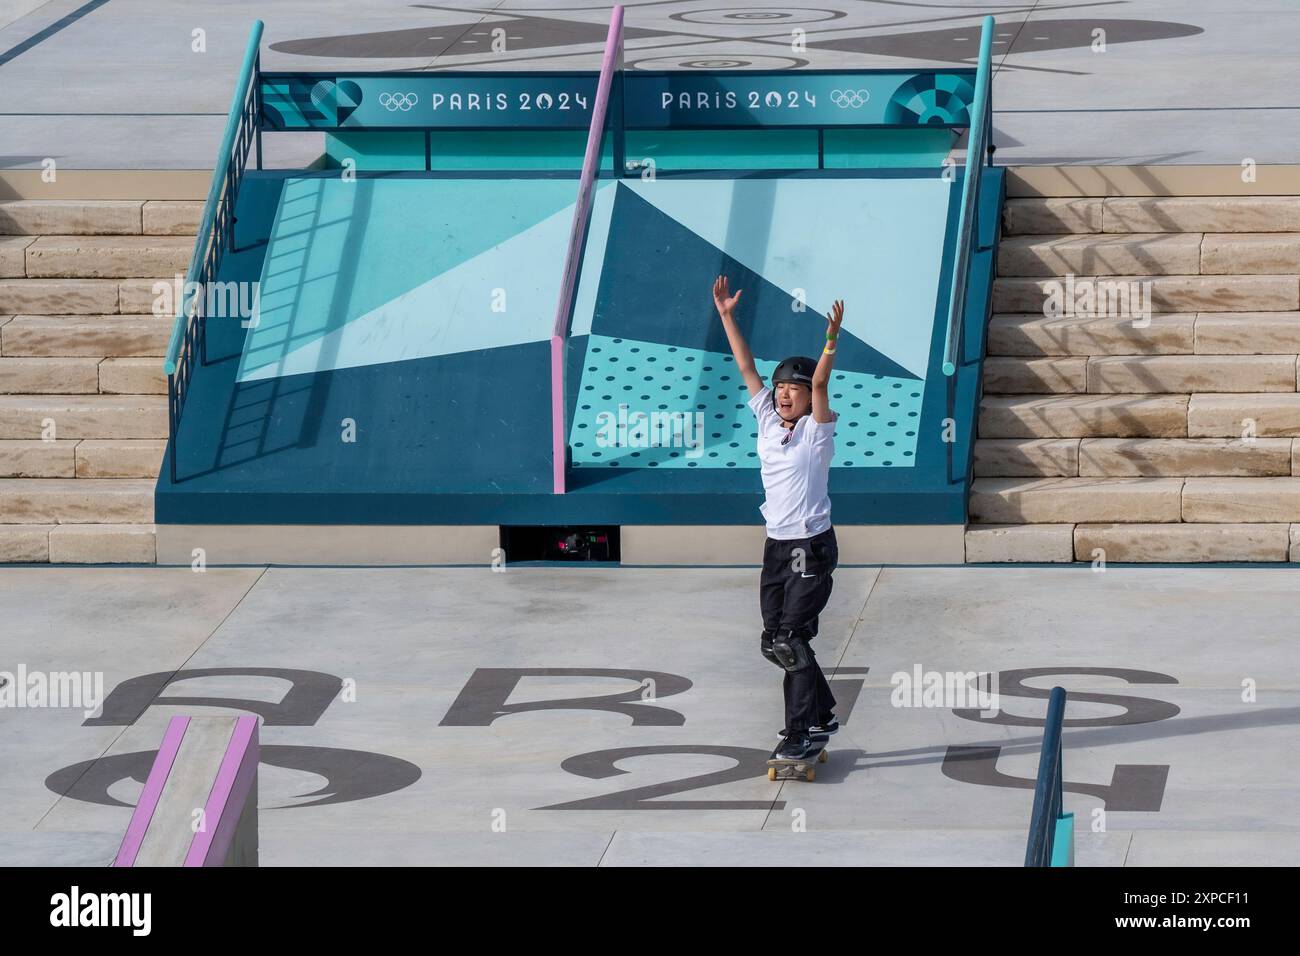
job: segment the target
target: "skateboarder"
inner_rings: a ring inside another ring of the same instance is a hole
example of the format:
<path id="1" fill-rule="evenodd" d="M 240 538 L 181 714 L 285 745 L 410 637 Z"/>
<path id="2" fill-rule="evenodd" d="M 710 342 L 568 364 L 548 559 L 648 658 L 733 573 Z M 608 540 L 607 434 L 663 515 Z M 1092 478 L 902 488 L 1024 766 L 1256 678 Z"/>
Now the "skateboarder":
<path id="1" fill-rule="evenodd" d="M 827 318 L 826 342 L 819 360 L 797 356 L 785 359 L 774 370 L 771 387 L 765 387 L 733 314 L 742 290 L 731 295 L 726 277 L 718 276 L 713 287 L 714 300 L 758 423 L 757 448 L 766 500 L 761 508 L 767 530 L 760 590 L 763 629 L 760 646 L 763 656 L 784 670 L 785 728 L 776 756 L 800 759 L 814 749 L 812 736 L 829 735 L 838 730 L 831 691 L 809 642 L 817 634 L 819 614 L 829 600 L 838 553 L 828 494 L 828 472 L 833 455 L 836 414 L 829 407 L 828 389 L 843 312 L 843 301 L 836 301 Z"/>

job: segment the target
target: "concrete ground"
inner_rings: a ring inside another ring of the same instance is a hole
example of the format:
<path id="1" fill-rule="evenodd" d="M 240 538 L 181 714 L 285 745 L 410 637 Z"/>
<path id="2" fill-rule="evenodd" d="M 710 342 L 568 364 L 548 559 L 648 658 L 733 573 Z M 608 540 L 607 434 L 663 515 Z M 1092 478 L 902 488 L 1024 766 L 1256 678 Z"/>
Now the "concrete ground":
<path id="1" fill-rule="evenodd" d="M 1065 806 L 1075 814 L 1078 865 L 1291 865 L 1300 849 L 1300 771 L 1292 758 L 1300 709 L 1300 659 L 1294 651 L 1296 568 L 1111 567 L 1100 573 L 1084 567 L 840 568 L 815 647 L 837 693 L 842 729 L 815 781 L 768 782 L 764 761 L 782 721 L 779 672 L 758 655 L 757 569 L 511 568 L 290 569 L 22 568 L 0 569 L 0 672 L 102 671 L 108 698 L 97 716 L 66 708 L 0 709 L 0 861 L 11 864 L 105 864 L 112 859 L 170 715 L 261 712 L 260 820 L 262 864 L 866 864 L 1021 865 L 1046 700 L 1029 695 L 1058 683 L 1071 693 L 1064 743 Z M 895 707 L 893 674 L 997 671 L 1002 707 L 982 722 L 940 700 Z M 186 672 L 160 696 L 144 677 Z"/>
<path id="2" fill-rule="evenodd" d="M 1001 26 L 995 46 L 994 141 L 999 164 L 1188 164 L 1293 163 L 1300 126 L 1300 60 L 1293 55 L 1300 36 L 1300 9 L 1293 0 L 1031 0 L 989 3 L 984 0 L 827 0 L 813 5 L 707 0 L 649 0 L 626 3 L 626 62 L 630 69 L 707 69 L 894 68 L 974 63 L 981 16 L 993 13 Z M 597 69 L 611 5 L 607 0 L 497 0 L 419 4 L 400 0 L 88 0 L 12 0 L 0 6 L 0 168 L 40 168 L 50 158 L 61 168 L 211 168 L 251 21 L 264 19 L 263 67 L 278 70 Z M 287 165 L 300 165 L 319 154 L 319 136 L 268 137 L 268 157 Z M 491 52 L 492 29 L 506 29 L 506 53 Z M 806 31 L 806 51 L 791 48 L 795 29 Z"/>

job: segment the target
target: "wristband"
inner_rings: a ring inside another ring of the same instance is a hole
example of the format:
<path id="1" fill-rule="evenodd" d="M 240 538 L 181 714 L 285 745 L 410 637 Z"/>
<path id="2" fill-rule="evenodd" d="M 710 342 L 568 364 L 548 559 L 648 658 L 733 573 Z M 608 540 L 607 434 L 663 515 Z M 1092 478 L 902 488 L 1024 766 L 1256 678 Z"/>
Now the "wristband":
<path id="1" fill-rule="evenodd" d="M 836 350 L 835 348 L 828 347 L 823 349 L 823 354 L 830 355 L 834 355 Z"/>

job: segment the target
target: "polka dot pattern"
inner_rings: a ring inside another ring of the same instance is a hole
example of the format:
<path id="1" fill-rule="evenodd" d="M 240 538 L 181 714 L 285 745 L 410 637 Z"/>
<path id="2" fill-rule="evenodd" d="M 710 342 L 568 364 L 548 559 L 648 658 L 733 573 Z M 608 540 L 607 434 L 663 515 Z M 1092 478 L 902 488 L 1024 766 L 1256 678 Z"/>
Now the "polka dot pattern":
<path id="1" fill-rule="evenodd" d="M 687 468 L 757 468 L 755 418 L 748 406 L 748 394 L 731 355 L 593 334 L 589 337 L 570 435 L 574 467 Z M 832 467 L 909 467 L 913 465 L 924 384 L 920 380 L 838 371 L 833 374 L 830 389 L 832 409 L 839 413 Z M 763 381 L 768 382 L 777 362 L 755 361 Z"/>

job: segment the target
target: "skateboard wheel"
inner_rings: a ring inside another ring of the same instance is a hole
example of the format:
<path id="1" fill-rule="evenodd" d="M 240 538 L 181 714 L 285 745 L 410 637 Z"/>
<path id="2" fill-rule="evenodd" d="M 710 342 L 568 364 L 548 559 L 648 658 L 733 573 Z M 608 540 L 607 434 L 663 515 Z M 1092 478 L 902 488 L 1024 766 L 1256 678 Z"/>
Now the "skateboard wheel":
<path id="1" fill-rule="evenodd" d="M 817 759 L 819 763 L 824 763 L 828 761 L 829 757 L 828 751 L 823 749 L 819 754 Z"/>
<path id="2" fill-rule="evenodd" d="M 815 771 L 813 768 L 809 767 L 806 772 L 806 778 L 807 782 L 812 782 L 815 778 Z"/>
<path id="3" fill-rule="evenodd" d="M 767 774 L 769 781 L 775 781 L 777 778 L 777 772 L 775 767 L 768 767 Z"/>

